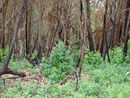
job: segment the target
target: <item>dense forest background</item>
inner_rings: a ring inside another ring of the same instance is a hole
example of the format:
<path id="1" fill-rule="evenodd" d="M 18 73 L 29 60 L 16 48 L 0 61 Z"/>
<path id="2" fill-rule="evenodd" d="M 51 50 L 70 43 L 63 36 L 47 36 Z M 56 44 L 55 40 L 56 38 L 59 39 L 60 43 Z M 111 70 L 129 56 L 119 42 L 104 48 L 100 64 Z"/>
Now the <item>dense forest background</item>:
<path id="1" fill-rule="evenodd" d="M 130 0 L 0 0 L 0 89 L 0 95 L 2 98 L 11 97 L 17 97 L 21 96 L 25 97 L 48 98 L 54 97 L 59 98 L 65 97 L 82 98 L 98 98 L 102 97 L 119 98 L 130 98 L 130 65 L 129 67 L 130 61 L 129 38 L 130 32 Z M 25 86 L 25 90 L 22 86 Z"/>

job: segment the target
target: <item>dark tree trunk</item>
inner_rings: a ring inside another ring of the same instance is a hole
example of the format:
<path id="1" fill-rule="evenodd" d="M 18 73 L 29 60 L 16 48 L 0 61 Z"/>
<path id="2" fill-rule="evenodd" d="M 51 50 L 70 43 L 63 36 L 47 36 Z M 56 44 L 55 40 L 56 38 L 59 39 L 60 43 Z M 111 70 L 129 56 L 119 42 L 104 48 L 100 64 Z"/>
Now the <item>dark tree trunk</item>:
<path id="1" fill-rule="evenodd" d="M 88 38 L 90 51 L 94 51 L 94 45 L 92 35 L 91 28 L 91 24 L 90 11 L 90 0 L 86 0 L 86 5 L 87 9 L 86 7 L 87 13 L 87 17 L 86 18 L 87 22 L 86 26 L 87 25 Z"/>
<path id="2" fill-rule="evenodd" d="M 19 17 L 18 15 L 13 29 L 13 34 L 12 39 L 10 45 L 9 51 L 5 60 L 4 63 L 0 69 L 0 75 L 6 74 L 10 74 L 17 75 L 21 77 L 25 76 L 25 74 L 24 73 L 20 73 L 11 71 L 12 70 L 8 68 L 8 65 L 12 55 L 15 42 L 18 32 L 19 28 L 23 18 L 23 16 L 25 9 L 25 1 L 27 0 L 24 0 L 23 3 L 22 7 L 19 13 Z"/>
<path id="3" fill-rule="evenodd" d="M 77 72 L 75 72 L 76 80 L 77 80 L 76 83 L 76 90 L 78 90 L 78 86 L 79 82 L 78 82 L 81 77 L 82 66 L 85 53 L 85 43 L 86 39 L 85 41 L 86 37 L 86 34 L 83 30 L 83 2 L 84 1 L 80 0 L 80 19 L 81 23 L 80 28 L 80 52 L 77 63 L 76 67 L 79 69 L 77 74 Z"/>
<path id="4" fill-rule="evenodd" d="M 127 55 L 128 47 L 128 35 L 130 22 L 129 19 L 130 15 L 129 14 L 130 10 L 127 8 L 130 8 L 130 0 L 127 0 L 127 4 L 126 8 L 127 10 L 125 14 L 125 21 L 124 32 L 126 35 L 124 46 L 124 50 L 123 51 L 125 57 Z"/>
<path id="5" fill-rule="evenodd" d="M 26 42 L 26 52 L 27 56 L 31 53 L 30 49 L 31 50 L 30 48 L 31 40 L 31 33 L 30 35 L 31 31 L 31 6 L 32 6 L 30 2 L 32 1 L 28 2 L 30 1 L 26 0 L 26 17 L 25 15 L 26 19 L 25 28 Z"/>
<path id="6" fill-rule="evenodd" d="M 108 10 L 108 0 L 106 0 L 105 9 L 104 19 L 103 24 L 104 22 L 103 27 L 103 36 L 102 43 L 101 54 L 104 60 L 105 60 L 106 55 L 108 56 L 108 60 L 110 63 L 109 53 L 108 40 L 108 36 L 107 32 L 108 34 L 107 29 L 107 23 L 106 25 L 107 20 L 107 16 L 108 12 L 107 14 Z"/>

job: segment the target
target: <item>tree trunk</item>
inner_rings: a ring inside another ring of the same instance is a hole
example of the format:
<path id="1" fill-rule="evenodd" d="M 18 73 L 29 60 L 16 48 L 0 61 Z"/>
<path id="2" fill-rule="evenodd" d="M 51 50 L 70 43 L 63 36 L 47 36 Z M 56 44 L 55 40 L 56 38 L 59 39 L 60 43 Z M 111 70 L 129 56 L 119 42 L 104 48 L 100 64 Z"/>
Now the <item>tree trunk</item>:
<path id="1" fill-rule="evenodd" d="M 88 35 L 88 38 L 90 51 L 94 51 L 94 45 L 92 35 L 91 28 L 91 24 L 90 11 L 90 0 L 86 0 L 86 12 L 87 10 L 86 15 L 87 13 L 86 17 L 87 23 L 86 23 Z"/>
<path id="2" fill-rule="evenodd" d="M 129 20 L 130 20 L 129 16 L 130 18 L 130 10 L 128 8 L 130 8 L 130 0 L 127 0 L 126 10 L 127 9 L 127 10 L 125 14 L 125 21 L 124 32 L 126 35 L 124 46 L 124 50 L 123 51 L 125 57 L 127 55 L 128 47 L 128 35 L 130 22 Z"/>
<path id="3" fill-rule="evenodd" d="M 2 46 L 0 47 L 5 48 L 5 18 L 7 9 L 8 3 L 9 0 L 7 0 L 3 3 L 2 10 L 2 21 L 1 26 L 2 28 L 1 32 L 2 30 L 1 37 L 1 44 Z"/>
<path id="4" fill-rule="evenodd" d="M 27 0 L 24 0 L 23 3 L 22 7 L 19 13 L 19 17 L 18 15 L 13 29 L 13 34 L 12 39 L 10 45 L 9 51 L 5 60 L 4 63 L 0 69 L 0 75 L 6 74 L 10 74 L 17 75 L 22 77 L 26 75 L 24 73 L 20 73 L 11 71 L 12 70 L 8 68 L 8 65 L 12 55 L 15 41 L 18 33 L 19 28 L 23 18 L 23 16 L 25 9 L 25 1 Z"/>
<path id="5" fill-rule="evenodd" d="M 86 39 L 85 41 L 86 35 L 86 34 L 83 30 L 83 4 L 82 0 L 80 0 L 80 23 L 81 21 L 80 26 L 80 39 L 81 37 L 80 42 L 80 53 L 78 58 L 77 65 L 76 65 L 79 70 L 77 75 L 77 73 L 75 73 L 77 81 L 76 82 L 76 90 L 78 90 L 78 82 L 81 77 L 82 66 L 85 53 L 85 43 Z"/>
<path id="6" fill-rule="evenodd" d="M 107 21 L 108 7 L 108 0 L 106 0 L 105 9 L 104 19 L 103 24 L 104 22 L 103 27 L 103 36 L 102 43 L 101 54 L 104 60 L 105 60 L 106 54 L 108 57 L 108 61 L 110 62 L 109 54 L 108 47 L 109 49 L 108 44 L 108 39 L 107 41 L 108 37 L 107 32 L 108 34 L 107 29 Z"/>

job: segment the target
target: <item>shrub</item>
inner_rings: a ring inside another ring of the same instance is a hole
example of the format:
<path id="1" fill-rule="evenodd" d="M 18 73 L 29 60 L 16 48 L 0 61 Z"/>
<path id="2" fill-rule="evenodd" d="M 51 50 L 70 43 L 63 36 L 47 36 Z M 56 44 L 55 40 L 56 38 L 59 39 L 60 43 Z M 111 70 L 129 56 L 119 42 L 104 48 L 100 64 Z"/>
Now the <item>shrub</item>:
<path id="1" fill-rule="evenodd" d="M 63 79 L 67 73 L 71 72 L 72 70 L 73 72 L 74 67 L 76 64 L 77 57 L 78 55 L 78 51 L 75 51 L 72 53 L 70 48 L 67 48 L 62 41 L 59 41 L 59 42 L 56 46 L 51 53 L 49 58 L 48 59 L 44 59 L 43 57 L 43 63 L 41 65 L 43 72 L 43 74 L 49 78 L 49 79 L 53 81 L 53 80 L 58 82 L 59 81 Z"/>
<path id="2" fill-rule="evenodd" d="M 117 64 L 121 64 L 123 61 L 123 56 L 124 58 L 123 54 L 122 50 L 123 51 L 121 47 L 115 47 L 117 48 L 113 48 L 113 49 L 109 51 L 110 58 L 112 63 Z"/>
<path id="3" fill-rule="evenodd" d="M 86 54 L 84 60 L 83 66 L 85 67 L 82 69 L 88 70 L 92 70 L 103 66 L 101 65 L 103 62 L 103 60 L 100 53 L 96 52 L 89 52 L 87 53 Z"/>
<path id="4" fill-rule="evenodd" d="M 103 97 L 119 98 L 123 98 L 121 97 L 125 96 L 125 98 L 129 98 L 130 96 L 130 91 L 128 85 L 130 80 L 129 79 L 129 75 L 126 73 L 129 73 L 130 68 L 129 65 L 130 61 L 129 59 L 129 55 L 126 57 L 124 61 L 123 60 L 123 55 L 122 48 L 118 47 L 119 48 L 115 48 L 112 50 L 110 50 L 110 53 L 111 63 L 108 63 L 107 60 L 103 61 L 98 53 L 88 53 L 88 56 L 85 57 L 83 67 L 84 71 L 88 72 L 91 78 L 91 79 L 90 83 L 89 81 L 87 86 L 87 83 L 85 87 L 84 87 L 86 92 L 90 92 L 92 94 L 89 94 L 93 96 L 95 95 L 102 98 Z M 88 95 L 89 93 L 85 94 Z M 82 88 L 81 89 L 82 91 Z"/>

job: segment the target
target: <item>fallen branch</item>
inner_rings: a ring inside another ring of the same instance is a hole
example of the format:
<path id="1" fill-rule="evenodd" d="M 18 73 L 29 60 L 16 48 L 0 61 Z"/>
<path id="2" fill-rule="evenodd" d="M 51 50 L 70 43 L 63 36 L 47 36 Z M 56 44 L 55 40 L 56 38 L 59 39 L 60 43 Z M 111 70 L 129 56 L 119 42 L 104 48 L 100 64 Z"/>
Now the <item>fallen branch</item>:
<path id="1" fill-rule="evenodd" d="M 0 76 L 4 74 L 9 74 L 16 75 L 20 77 L 25 77 L 27 75 L 25 73 L 21 72 L 17 72 L 13 71 L 9 68 L 8 68 L 4 71 L 3 72 L 1 68 L 0 71 Z"/>

